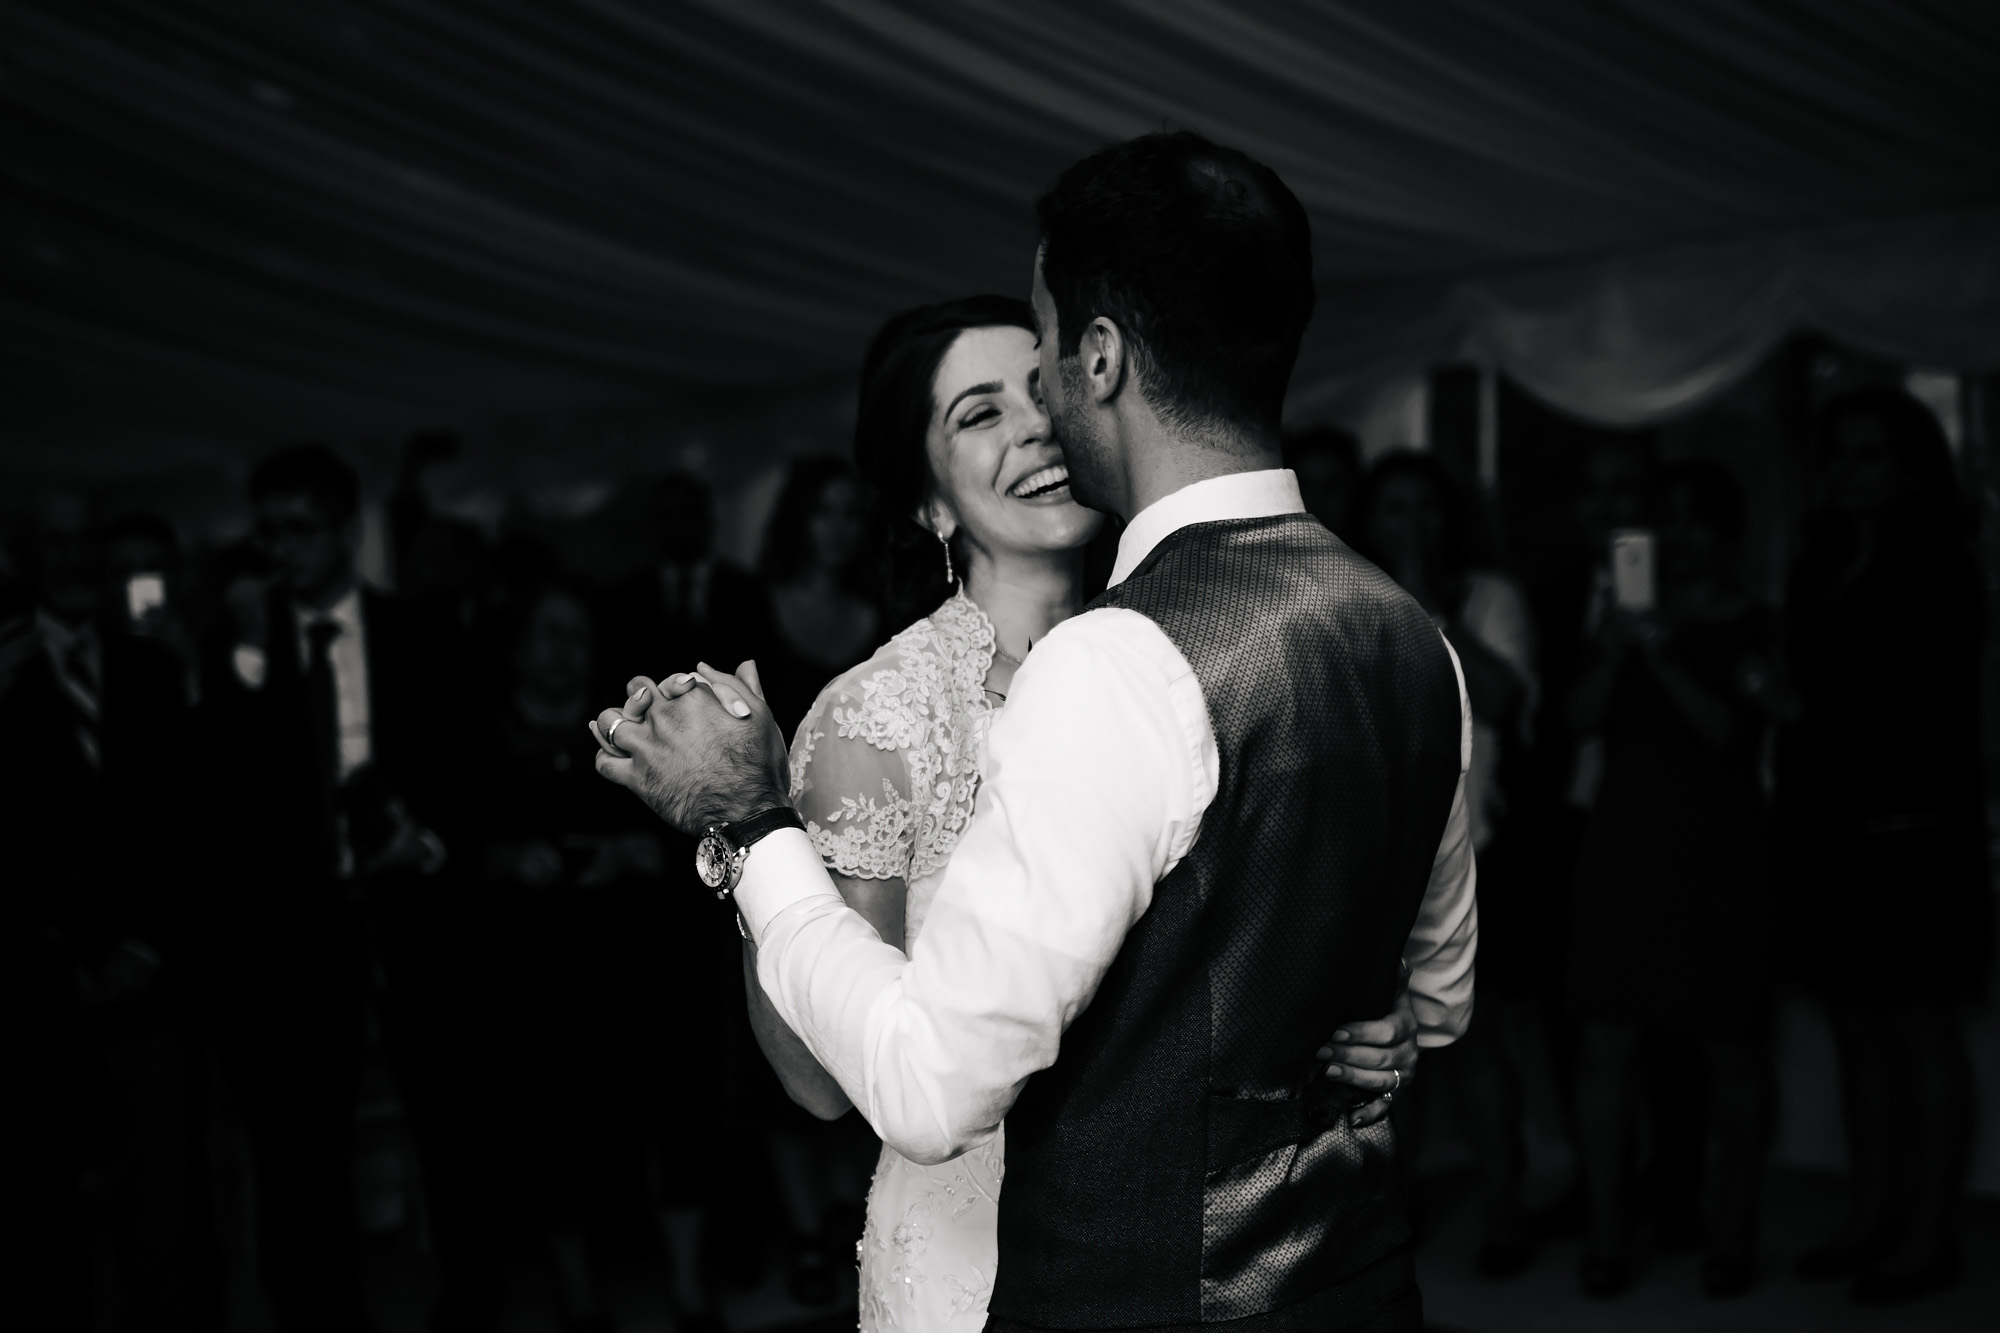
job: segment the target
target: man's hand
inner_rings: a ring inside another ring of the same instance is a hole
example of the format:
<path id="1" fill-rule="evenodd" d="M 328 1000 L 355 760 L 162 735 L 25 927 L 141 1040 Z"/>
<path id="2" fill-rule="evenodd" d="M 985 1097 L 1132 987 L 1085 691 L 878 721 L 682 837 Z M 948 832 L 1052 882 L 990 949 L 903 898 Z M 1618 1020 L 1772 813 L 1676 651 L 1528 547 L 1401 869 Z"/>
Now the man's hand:
<path id="1" fill-rule="evenodd" d="M 697 672 L 671 677 L 662 685 L 638 676 L 627 685 L 630 696 L 622 708 L 605 710 L 590 726 L 601 747 L 595 765 L 600 775 L 632 791 L 666 822 L 685 833 L 698 835 L 712 824 L 738 821 L 787 802 L 788 757 L 784 740 L 766 705 L 754 662 L 744 662 L 734 676 L 702 663 Z"/>
<path id="2" fill-rule="evenodd" d="M 1399 994 L 1391 1012 L 1380 1020 L 1350 1024 L 1334 1033 L 1332 1040 L 1315 1053 L 1319 1060 L 1331 1062 L 1326 1069 L 1327 1078 L 1378 1094 L 1375 1099 L 1355 1108 L 1349 1117 L 1353 1128 L 1363 1128 L 1387 1116 L 1395 1093 L 1412 1075 L 1419 1053 L 1416 1041 L 1418 1027 L 1407 986 Z"/>

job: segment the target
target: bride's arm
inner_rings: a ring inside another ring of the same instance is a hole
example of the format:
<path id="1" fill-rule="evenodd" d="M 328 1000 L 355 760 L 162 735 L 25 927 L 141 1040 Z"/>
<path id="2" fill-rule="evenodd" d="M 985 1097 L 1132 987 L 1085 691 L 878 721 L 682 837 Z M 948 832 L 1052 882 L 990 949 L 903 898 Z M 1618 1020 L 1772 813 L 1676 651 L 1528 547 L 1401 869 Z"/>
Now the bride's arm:
<path id="1" fill-rule="evenodd" d="M 831 880 L 848 906 L 865 919 L 885 944 L 904 949 L 907 884 L 905 879 L 916 822 L 907 794 L 910 784 L 905 735 L 896 731 L 893 704 L 871 699 L 867 680 L 901 664 L 897 658 L 881 655 L 830 683 L 804 719 L 792 744 L 792 797 Z M 750 1020 L 758 1044 L 792 1100 L 819 1118 L 830 1120 L 843 1115 L 853 1103 L 776 1010 L 758 977 L 755 946 L 746 940 L 743 955 Z"/>
<path id="2" fill-rule="evenodd" d="M 760 1048 L 793 1101 L 820 1119 L 834 1120 L 851 1108 L 851 1101 L 776 1011 L 757 978 L 755 947 L 746 940 L 743 947 L 745 985 L 752 1028 Z M 907 888 L 902 878 L 861 880 L 834 873 L 830 876 L 848 905 L 866 919 L 887 944 L 902 949 Z"/>

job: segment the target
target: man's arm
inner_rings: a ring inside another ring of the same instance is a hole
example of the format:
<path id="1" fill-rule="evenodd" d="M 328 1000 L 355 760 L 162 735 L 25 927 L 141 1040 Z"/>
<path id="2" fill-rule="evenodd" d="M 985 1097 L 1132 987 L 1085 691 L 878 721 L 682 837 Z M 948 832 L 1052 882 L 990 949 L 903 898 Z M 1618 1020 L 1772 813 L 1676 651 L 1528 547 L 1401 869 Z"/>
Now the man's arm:
<path id="1" fill-rule="evenodd" d="M 1062 1032 L 1090 1000 L 1133 923 L 1149 907 L 1154 883 L 1186 853 L 1213 787 L 1214 751 L 1198 684 L 1163 632 L 1135 612 L 1097 611 L 1066 622 L 1045 639 L 1015 679 L 1007 708 L 993 726 L 977 812 L 955 851 L 911 956 L 889 945 L 841 899 L 806 835 L 792 829 L 771 834 L 753 848 L 735 898 L 756 945 L 760 981 L 781 1015 L 889 1145 L 916 1161 L 943 1161 L 990 1136 L 1030 1074 L 1054 1062 Z M 704 811 L 739 819 L 773 787 L 732 795 L 691 774 L 703 764 L 725 774 L 755 769 L 752 740 L 705 688 L 675 697 L 666 689 L 640 720 L 623 723 L 611 741 L 632 756 L 600 755 L 599 770 L 638 792 L 672 821 L 693 823 Z"/>
<path id="2" fill-rule="evenodd" d="M 1198 790 L 1213 783 L 1201 747 L 1213 745 L 1194 675 L 1157 627 L 1130 612 L 1100 612 L 1068 623 L 1043 641 L 1015 679 L 1007 710 L 994 724 L 977 812 L 956 850 L 910 957 L 887 945 L 828 886 L 806 839 L 796 833 L 760 868 L 754 855 L 737 896 L 758 946 L 760 980 L 776 1006 L 887 1142 L 915 1161 L 943 1161 L 991 1135 L 1032 1073 L 1054 1062 L 1063 1030 L 1088 1003 L 1130 929 L 1150 904 L 1154 884 L 1192 845 Z"/>

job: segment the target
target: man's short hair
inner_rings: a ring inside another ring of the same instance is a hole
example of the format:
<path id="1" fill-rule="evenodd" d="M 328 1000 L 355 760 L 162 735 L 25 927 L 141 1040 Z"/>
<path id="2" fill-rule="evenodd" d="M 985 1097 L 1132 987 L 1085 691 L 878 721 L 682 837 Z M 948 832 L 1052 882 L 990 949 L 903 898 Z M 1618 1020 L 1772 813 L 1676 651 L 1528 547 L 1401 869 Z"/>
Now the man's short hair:
<path id="1" fill-rule="evenodd" d="M 1219 423 L 1247 427 L 1276 439 L 1289 377 L 1314 306 L 1310 223 L 1299 201 L 1270 167 L 1190 132 L 1148 134 L 1103 150 L 1070 166 L 1038 202 L 1043 278 L 1057 311 L 1060 355 L 1075 356 L 1085 327 L 1098 315 L 1115 322 L 1126 337 L 1139 387 L 1160 417 L 1186 430 Z"/>
<path id="2" fill-rule="evenodd" d="M 285 447 L 262 460 L 250 473 L 249 492 L 253 502 L 275 495 L 304 495 L 311 499 L 332 524 L 342 524 L 354 518 L 359 509 L 359 481 L 355 470 L 329 447 L 321 443 L 311 442 Z"/>

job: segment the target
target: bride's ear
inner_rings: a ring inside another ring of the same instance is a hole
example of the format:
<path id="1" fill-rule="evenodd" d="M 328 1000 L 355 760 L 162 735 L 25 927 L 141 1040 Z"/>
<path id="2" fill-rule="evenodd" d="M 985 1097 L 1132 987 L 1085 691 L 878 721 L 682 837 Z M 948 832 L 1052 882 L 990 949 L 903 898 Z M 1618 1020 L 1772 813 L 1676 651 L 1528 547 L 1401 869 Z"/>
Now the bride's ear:
<path id="1" fill-rule="evenodd" d="M 939 498 L 932 496 L 921 503 L 913 515 L 914 520 L 919 526 L 928 530 L 944 541 L 949 541 L 954 534 L 958 525 L 955 517 Z"/>

